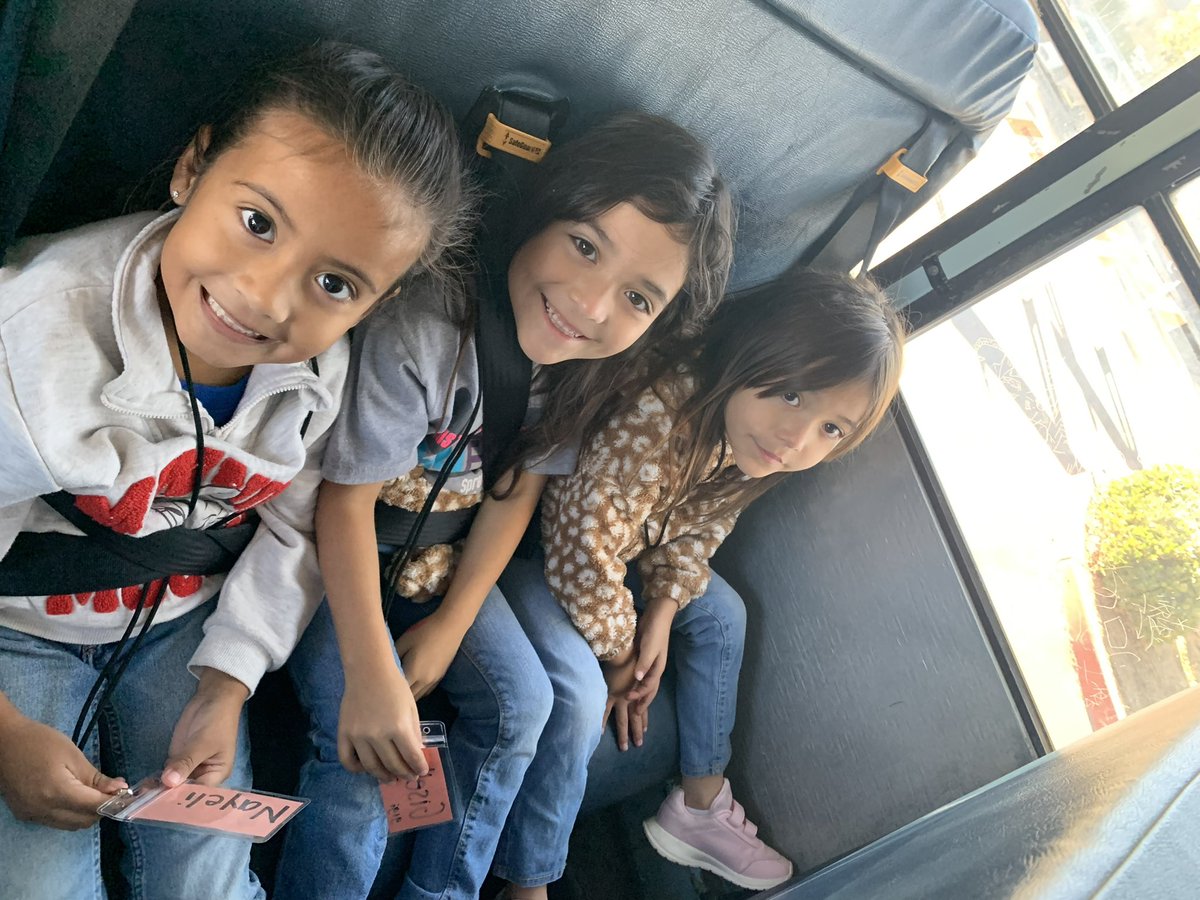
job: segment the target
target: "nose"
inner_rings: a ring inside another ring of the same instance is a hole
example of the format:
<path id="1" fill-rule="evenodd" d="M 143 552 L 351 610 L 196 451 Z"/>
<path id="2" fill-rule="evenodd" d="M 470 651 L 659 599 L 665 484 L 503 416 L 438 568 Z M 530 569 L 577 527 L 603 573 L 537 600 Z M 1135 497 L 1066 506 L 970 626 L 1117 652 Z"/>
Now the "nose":
<path id="1" fill-rule="evenodd" d="M 613 289 L 610 279 L 599 272 L 588 277 L 578 279 L 572 286 L 569 295 L 574 304 L 587 319 L 598 324 L 603 323 L 608 317 L 611 306 Z"/>
<path id="2" fill-rule="evenodd" d="M 812 427 L 807 417 L 792 415 L 782 419 L 776 435 L 778 439 L 785 448 L 793 453 L 802 452 L 807 443 L 807 436 Z"/>
<path id="3" fill-rule="evenodd" d="M 250 313 L 274 323 L 282 323 L 289 318 L 292 305 L 292 282 L 294 278 L 291 268 L 279 260 L 260 259 L 243 269 L 237 281 L 237 287 Z"/>

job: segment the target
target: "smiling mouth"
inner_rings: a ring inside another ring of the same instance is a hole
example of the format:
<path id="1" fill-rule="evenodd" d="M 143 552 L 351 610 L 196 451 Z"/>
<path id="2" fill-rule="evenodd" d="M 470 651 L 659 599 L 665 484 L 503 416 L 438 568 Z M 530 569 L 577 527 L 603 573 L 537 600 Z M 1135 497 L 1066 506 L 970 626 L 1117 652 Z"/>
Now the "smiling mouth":
<path id="1" fill-rule="evenodd" d="M 753 441 L 760 452 L 767 460 L 776 464 L 782 465 L 783 461 L 782 458 L 767 450 L 756 440 L 752 438 Z"/>
<path id="2" fill-rule="evenodd" d="M 550 304 L 546 297 L 543 294 L 542 298 L 544 310 L 552 326 L 567 338 L 575 340 L 583 340 L 587 339 L 585 335 L 574 330 L 566 321 Z"/>
<path id="3" fill-rule="evenodd" d="M 203 299 L 208 308 L 220 322 L 236 333 L 256 342 L 268 342 L 270 338 L 245 326 L 236 320 L 220 306 L 207 290 L 202 287 L 201 290 Z"/>

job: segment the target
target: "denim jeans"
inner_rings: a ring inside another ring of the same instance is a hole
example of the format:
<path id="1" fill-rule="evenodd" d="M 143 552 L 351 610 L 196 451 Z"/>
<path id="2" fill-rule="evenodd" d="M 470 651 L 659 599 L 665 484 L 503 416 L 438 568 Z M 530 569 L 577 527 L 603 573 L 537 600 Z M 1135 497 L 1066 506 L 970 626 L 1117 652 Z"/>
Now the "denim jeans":
<path id="1" fill-rule="evenodd" d="M 197 683 L 185 668 L 202 635 L 202 624 L 215 606 L 215 599 L 177 619 L 153 626 L 132 658 L 102 718 L 110 770 L 106 774 L 125 777 L 130 785 L 161 770 L 175 726 Z M 214 898 L 262 898 L 266 896 L 249 867 L 250 841 L 142 825 L 122 824 L 118 828 L 124 847 L 121 868 L 134 900 L 210 900 Z M 0 688 L 22 714 L 69 734 L 97 675 L 112 656 L 117 644 L 73 645 L 46 640 L 0 627 Z M 26 900 L 106 897 L 100 874 L 100 831 L 98 826 L 73 832 L 15 820 L 7 806 L 0 802 L 0 897 Z M 228 782 L 233 787 L 251 786 L 246 725 L 243 716 L 235 765 Z M 95 765 L 99 759 L 99 738 L 94 731 L 84 752 Z"/>
<path id="2" fill-rule="evenodd" d="M 491 590 L 441 684 L 458 713 L 449 733 L 449 755 L 461 805 L 455 821 L 414 832 L 412 858 L 399 896 L 405 900 L 440 898 L 474 899 L 487 876 L 505 822 L 550 715 L 553 697 L 550 679 L 499 589 Z M 313 802 L 288 828 L 275 896 L 279 898 L 366 898 L 379 867 L 386 840 L 386 828 L 377 781 L 368 775 L 345 772 L 337 758 L 336 735 L 344 678 L 328 605 L 322 605 L 288 665 L 301 702 L 311 717 L 315 757 L 303 767 L 298 793 Z M 395 634 L 434 611 L 439 601 L 417 604 L 398 597 L 393 608 L 391 625 Z"/>
<path id="3" fill-rule="evenodd" d="M 494 872 L 503 879 L 522 886 L 541 886 L 559 879 L 565 869 L 568 839 L 586 788 L 588 760 L 599 742 L 608 692 L 597 659 L 547 587 L 542 574 L 544 564 L 540 556 L 535 560 L 513 559 L 499 580 L 504 592 L 512 598 L 511 605 L 553 686 L 553 704 L 548 721 L 509 818 L 495 856 Z"/>
<path id="4" fill-rule="evenodd" d="M 560 877 L 565 866 L 568 842 L 586 785 L 588 759 L 598 743 L 607 690 L 598 661 L 546 586 L 542 557 L 512 560 L 499 581 L 548 672 L 562 672 L 562 692 L 556 682 L 553 724 L 560 702 L 571 704 L 571 716 L 588 735 L 575 744 L 591 748 L 573 757 L 568 747 L 553 738 L 567 730 L 547 728 L 513 808 L 496 856 L 495 873 L 522 886 L 545 884 Z M 739 595 L 714 572 L 707 592 L 680 611 L 673 623 L 669 657 L 677 671 L 677 709 L 681 772 L 687 776 L 722 774 L 730 759 L 737 690 L 745 637 L 745 607 Z M 632 568 L 627 583 L 641 607 L 640 581 Z M 578 692 L 568 702 L 568 691 Z"/>

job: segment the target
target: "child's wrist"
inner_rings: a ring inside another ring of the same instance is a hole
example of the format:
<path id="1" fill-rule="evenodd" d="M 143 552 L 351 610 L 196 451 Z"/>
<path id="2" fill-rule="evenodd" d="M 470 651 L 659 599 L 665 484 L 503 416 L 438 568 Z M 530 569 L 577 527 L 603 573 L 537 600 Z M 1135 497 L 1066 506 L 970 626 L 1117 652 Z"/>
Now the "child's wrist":
<path id="1" fill-rule="evenodd" d="M 670 597 L 658 597 L 647 601 L 639 619 L 640 626 L 648 621 L 664 619 L 671 622 L 680 610 L 678 603 Z"/>
<path id="2" fill-rule="evenodd" d="M 443 629 L 456 637 L 460 643 L 473 623 L 475 617 L 453 607 L 446 607 L 444 603 L 440 608 L 430 615 L 426 621 L 430 624 Z"/>
<path id="3" fill-rule="evenodd" d="M 392 646 L 389 642 L 386 653 L 356 653 L 343 662 L 343 672 L 347 688 L 376 685 L 393 672 L 400 673 L 395 661 Z"/>
<path id="4" fill-rule="evenodd" d="M 207 667 L 201 667 L 199 671 L 199 681 L 196 694 L 212 699 L 234 702 L 240 705 L 246 701 L 250 694 L 249 688 L 237 678 L 222 671 Z"/>
<path id="5" fill-rule="evenodd" d="M 635 653 L 634 647 L 630 645 L 615 655 L 602 661 L 603 665 L 613 668 L 617 668 L 628 664 L 633 660 Z"/>

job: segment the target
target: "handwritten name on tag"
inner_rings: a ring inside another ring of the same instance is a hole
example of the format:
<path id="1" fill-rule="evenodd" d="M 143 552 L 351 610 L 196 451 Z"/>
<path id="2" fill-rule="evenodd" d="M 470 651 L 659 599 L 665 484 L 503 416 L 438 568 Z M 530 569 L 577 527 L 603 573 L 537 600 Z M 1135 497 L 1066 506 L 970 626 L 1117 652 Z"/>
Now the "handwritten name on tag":
<path id="1" fill-rule="evenodd" d="M 430 772 L 426 775 L 406 781 L 398 780 L 381 784 L 380 789 L 386 813 L 389 833 L 397 833 L 450 821 L 454 818 L 446 777 L 438 749 L 426 746 L 423 750 Z"/>
<path id="2" fill-rule="evenodd" d="M 186 783 L 163 791 L 129 816 L 129 821 L 146 821 L 176 824 L 209 829 L 260 840 L 269 837 L 302 809 L 305 802 L 247 791 L 212 788 Z"/>

